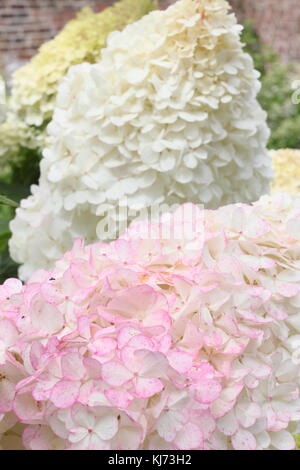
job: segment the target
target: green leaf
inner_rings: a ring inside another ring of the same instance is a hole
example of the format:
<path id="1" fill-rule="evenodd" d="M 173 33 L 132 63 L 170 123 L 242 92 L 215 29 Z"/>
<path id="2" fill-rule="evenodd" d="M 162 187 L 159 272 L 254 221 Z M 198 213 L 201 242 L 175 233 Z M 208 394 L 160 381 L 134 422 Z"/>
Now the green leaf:
<path id="1" fill-rule="evenodd" d="M 0 194 L 4 195 L 5 196 L 18 202 L 22 199 L 27 197 L 29 195 L 30 191 L 30 187 L 25 185 L 21 185 L 14 182 L 6 183 L 0 180 Z"/>
<path id="2" fill-rule="evenodd" d="M 19 207 L 18 206 L 18 203 L 11 199 L 5 196 L 0 195 L 0 204 L 8 206 L 15 208 Z"/>
<path id="3" fill-rule="evenodd" d="M 0 284 L 4 283 L 6 279 L 11 278 L 17 278 L 18 276 L 18 265 L 14 262 L 11 259 L 7 251 L 4 253 L 0 253 Z"/>
<path id="4" fill-rule="evenodd" d="M 294 435 L 295 441 L 296 441 L 297 449 L 298 451 L 300 448 L 300 435 L 298 434 L 299 435 Z"/>

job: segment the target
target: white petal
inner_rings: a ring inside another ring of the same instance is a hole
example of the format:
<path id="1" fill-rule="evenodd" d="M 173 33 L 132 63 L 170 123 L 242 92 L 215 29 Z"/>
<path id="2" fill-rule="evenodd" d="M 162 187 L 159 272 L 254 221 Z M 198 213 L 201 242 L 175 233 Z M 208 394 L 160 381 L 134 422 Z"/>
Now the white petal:
<path id="1" fill-rule="evenodd" d="M 108 415 L 106 415 L 97 420 L 97 421 L 95 426 L 93 430 L 101 439 L 105 440 L 109 440 L 113 438 L 116 434 L 118 431 L 118 421 L 117 417 Z"/>

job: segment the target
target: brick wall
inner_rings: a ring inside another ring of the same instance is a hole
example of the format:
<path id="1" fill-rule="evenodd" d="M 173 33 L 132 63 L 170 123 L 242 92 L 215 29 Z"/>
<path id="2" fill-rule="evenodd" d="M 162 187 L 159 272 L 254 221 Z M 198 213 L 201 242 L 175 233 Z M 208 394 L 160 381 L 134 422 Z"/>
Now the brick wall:
<path id="1" fill-rule="evenodd" d="M 33 55 L 42 43 L 52 38 L 62 27 L 82 7 L 88 5 L 96 11 L 100 11 L 114 0 L 0 0 L 0 60 L 8 72 L 10 72 Z M 240 19 L 247 17 L 253 18 L 258 31 L 265 42 L 270 44 L 286 59 L 300 60 L 300 0 L 230 0 Z M 161 5 L 163 8 L 175 0 L 161 0 Z"/>
<path id="2" fill-rule="evenodd" d="M 110 4 L 114 3 L 114 0 L 0 0 L 0 49 L 1 53 L 18 52 L 20 58 L 26 59 L 32 56 L 41 43 L 52 38 L 63 26 L 67 21 L 74 17 L 77 11 L 85 6 L 89 6 L 96 11 L 100 11 Z M 160 3 L 165 4 L 171 3 L 171 1 L 164 0 Z"/>
<path id="3" fill-rule="evenodd" d="M 291 60 L 300 61 L 300 0 L 230 0 L 230 1 L 240 20 L 247 18 L 251 18 L 255 25 L 257 31 L 260 35 L 262 39 L 266 44 L 270 44 L 286 61 Z"/>
<path id="4" fill-rule="evenodd" d="M 83 7 L 88 5 L 96 11 L 100 11 L 114 1 L 96 0 L 0 0 L 0 54 L 4 68 L 12 69 L 29 59 L 33 55 L 42 43 L 54 37 L 67 21 L 74 17 L 77 11 Z"/>
<path id="5" fill-rule="evenodd" d="M 54 37 L 67 21 L 74 17 L 77 11 L 85 6 L 89 6 L 95 11 L 100 11 L 107 6 L 112 4 L 116 0 L 0 0 L 0 67 L 6 71 L 6 75 L 10 76 L 14 70 L 28 60 L 31 56 L 35 54 L 39 46 L 44 42 Z M 174 0 L 161 0 L 161 6 L 165 7 Z"/>

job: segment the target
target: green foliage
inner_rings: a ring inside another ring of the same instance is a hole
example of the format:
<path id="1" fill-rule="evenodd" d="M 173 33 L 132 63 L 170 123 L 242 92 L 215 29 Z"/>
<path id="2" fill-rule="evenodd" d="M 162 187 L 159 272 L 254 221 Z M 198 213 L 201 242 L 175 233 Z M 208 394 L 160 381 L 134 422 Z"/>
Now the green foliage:
<path id="1" fill-rule="evenodd" d="M 8 278 L 17 276 L 17 265 L 10 259 L 8 251 L 8 241 L 10 237 L 9 222 L 13 216 L 14 212 L 14 208 L 4 205 L 0 205 L 0 285 Z"/>
<path id="2" fill-rule="evenodd" d="M 31 150 L 26 148 L 22 148 L 20 154 L 20 158 L 14 161 L 8 175 L 0 175 L 0 263 L 0 284 L 10 277 L 17 277 L 17 264 L 12 261 L 9 255 L 8 248 L 8 244 L 11 234 L 9 227 L 9 223 L 14 217 L 16 207 L 18 207 L 20 200 L 28 196 L 30 192 L 30 185 L 38 182 L 39 172 L 39 162 L 35 150 Z"/>
<path id="3" fill-rule="evenodd" d="M 8 198 L 5 196 L 0 195 L 0 205 L 4 205 L 16 208 L 18 207 L 18 204 L 14 201 L 9 198 Z"/>
<path id="4" fill-rule="evenodd" d="M 245 22 L 242 39 L 245 44 L 246 51 L 253 57 L 255 67 L 261 74 L 261 79 L 262 87 L 258 98 L 262 106 L 268 114 L 268 121 L 271 131 L 271 137 L 269 143 L 270 149 L 289 148 L 300 148 L 300 134 L 299 130 L 300 120 L 300 105 L 293 104 L 292 99 L 293 92 L 292 84 L 295 79 L 297 71 L 295 65 L 288 64 L 284 64 L 278 56 L 268 47 L 263 45 L 250 22 Z"/>

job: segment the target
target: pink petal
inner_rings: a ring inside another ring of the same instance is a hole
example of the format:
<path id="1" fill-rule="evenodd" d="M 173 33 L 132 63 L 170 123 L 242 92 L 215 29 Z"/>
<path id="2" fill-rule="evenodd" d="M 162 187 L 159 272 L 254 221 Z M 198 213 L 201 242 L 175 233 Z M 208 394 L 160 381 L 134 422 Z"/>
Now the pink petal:
<path id="1" fill-rule="evenodd" d="M 146 326 L 163 326 L 167 332 L 171 325 L 171 318 L 167 311 L 163 310 L 152 312 L 151 316 L 147 316 L 144 320 L 143 324 Z"/>
<path id="2" fill-rule="evenodd" d="M 168 305 L 163 295 L 158 293 L 151 287 L 145 284 L 138 286 L 132 287 L 119 292 L 108 305 L 108 309 L 119 315 L 129 318 L 143 318 L 150 314 L 152 311 L 159 310 L 168 310 Z"/>
<path id="3" fill-rule="evenodd" d="M 4 320 L 0 320 L 0 339 L 2 339 L 7 346 L 11 346 L 12 345 L 17 341 L 18 337 L 18 331 L 16 327 L 14 326 L 12 322 L 6 319 L 2 319 Z"/>
<path id="4" fill-rule="evenodd" d="M 59 408 L 67 408 L 73 404 L 74 404 L 79 394 L 81 383 L 78 381 L 60 380 L 62 381 L 57 382 L 52 391 L 51 396 L 51 401 Z"/>
<path id="5" fill-rule="evenodd" d="M 192 423 L 188 423 L 177 435 L 174 442 L 176 446 L 177 446 L 179 450 L 190 450 L 194 449 L 201 450 L 203 449 L 203 436 L 202 432 L 198 426 Z"/>
<path id="6" fill-rule="evenodd" d="M 237 450 L 256 450 L 257 445 L 255 437 L 248 431 L 247 431 L 243 429 L 239 429 L 237 433 L 232 437 L 232 444 L 234 449 Z"/>
<path id="7" fill-rule="evenodd" d="M 9 412 L 12 408 L 12 404 L 15 394 L 15 388 L 14 384 L 7 379 L 4 378 L 0 379 L 0 412 L 4 413 Z"/>
<path id="8" fill-rule="evenodd" d="M 45 302 L 42 298 L 38 298 L 32 302 L 31 307 L 31 319 L 33 327 L 37 329 L 40 334 L 44 334 L 48 335 L 56 333 L 61 330 L 64 324 L 64 319 L 63 315 L 55 305 Z"/>
<path id="9" fill-rule="evenodd" d="M 83 362 L 86 372 L 87 376 L 91 379 L 100 379 L 102 375 L 102 367 L 99 361 L 93 358 L 89 357 L 84 357 Z"/>
<path id="10" fill-rule="evenodd" d="M 167 356 L 168 359 L 170 364 L 177 372 L 182 373 L 186 373 L 191 368 L 193 364 L 193 360 L 192 356 L 182 351 L 170 351 Z"/>
<path id="11" fill-rule="evenodd" d="M 143 377 L 150 378 L 157 378 L 161 377 L 165 375 L 169 367 L 168 362 L 164 354 L 159 352 L 139 351 L 135 351 L 135 357 L 142 362 L 142 366 L 140 369 L 140 373 Z"/>
<path id="12" fill-rule="evenodd" d="M 125 391 L 112 389 L 107 389 L 104 393 L 107 398 L 115 407 L 119 408 L 124 409 L 128 408 L 133 399 L 133 398 L 129 393 Z"/>
<path id="13" fill-rule="evenodd" d="M 261 415 L 261 410 L 259 406 L 257 404 L 253 403 L 246 402 L 242 402 L 237 404 L 236 409 L 236 416 L 238 421 L 243 427 L 247 428 L 253 425 L 256 421 Z"/>
<path id="14" fill-rule="evenodd" d="M 198 383 L 192 386 L 191 389 L 195 392 L 195 396 L 196 400 L 203 404 L 209 404 L 213 402 L 218 398 L 219 398 L 222 388 L 220 383 L 219 382 L 215 380 L 203 379 Z"/>
<path id="15" fill-rule="evenodd" d="M 13 407 L 16 414 L 20 421 L 27 422 L 32 422 L 41 420 L 44 411 L 43 404 L 33 399 L 30 393 L 26 393 L 24 394 L 18 394 L 15 398 Z"/>
<path id="16" fill-rule="evenodd" d="M 218 429 L 224 434 L 228 436 L 232 436 L 233 435 L 238 431 L 239 427 L 238 422 L 235 416 L 235 411 L 231 411 L 218 420 L 217 425 Z"/>
<path id="17" fill-rule="evenodd" d="M 71 352 L 63 356 L 61 360 L 61 365 L 63 377 L 68 380 L 79 380 L 83 378 L 85 374 L 85 367 L 84 369 L 82 358 L 79 353 L 75 352 Z"/>
<path id="18" fill-rule="evenodd" d="M 148 398 L 162 391 L 164 387 L 163 383 L 158 379 L 154 378 L 137 378 L 136 380 L 135 391 L 135 395 L 139 398 Z"/>
<path id="19" fill-rule="evenodd" d="M 117 343 L 115 339 L 111 338 L 99 338 L 91 343 L 90 347 L 89 347 L 92 352 L 98 356 L 106 356 L 108 355 L 116 349 Z"/>
<path id="20" fill-rule="evenodd" d="M 102 377 L 104 381 L 113 386 L 120 386 L 129 381 L 133 376 L 133 374 L 126 368 L 122 365 L 117 362 L 109 362 L 102 365 Z"/>

